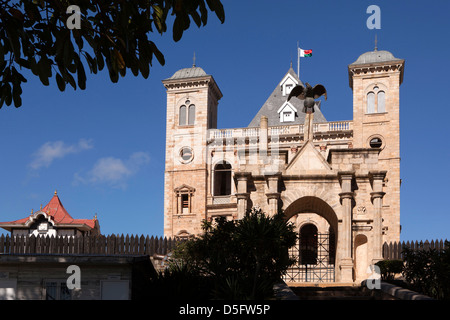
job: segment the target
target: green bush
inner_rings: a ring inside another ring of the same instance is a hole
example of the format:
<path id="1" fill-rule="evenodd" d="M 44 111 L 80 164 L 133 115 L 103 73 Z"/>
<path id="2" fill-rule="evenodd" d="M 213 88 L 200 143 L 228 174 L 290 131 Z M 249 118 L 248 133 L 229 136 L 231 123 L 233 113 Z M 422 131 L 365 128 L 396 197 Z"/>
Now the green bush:
<path id="1" fill-rule="evenodd" d="M 228 221 L 224 218 L 217 218 L 214 223 L 204 222 L 203 226 L 204 234 L 199 237 L 185 242 L 174 251 L 175 261 L 183 261 L 187 266 L 186 268 L 195 274 L 209 279 L 211 287 L 211 295 L 213 299 L 265 299 L 273 297 L 273 286 L 294 262 L 288 255 L 288 249 L 296 243 L 297 235 L 292 224 L 287 222 L 282 213 L 269 217 L 259 209 L 253 209 L 240 220 Z"/>
<path id="2" fill-rule="evenodd" d="M 412 250 L 406 247 L 403 252 L 405 264 L 403 274 L 406 280 L 412 287 L 412 289 L 439 300 L 450 300 L 450 243 L 446 241 L 444 250 L 428 249 L 430 250 Z"/>
<path id="3" fill-rule="evenodd" d="M 197 271 L 191 268 L 188 264 L 182 263 L 182 261 L 172 261 L 164 271 L 160 271 L 156 276 L 154 276 L 151 282 L 151 293 L 153 294 L 151 298 L 156 299 L 182 300 L 191 299 L 198 299 L 203 300 L 211 298 L 210 291 L 211 284 L 209 278 L 200 276 Z"/>
<path id="4" fill-rule="evenodd" d="M 398 274 L 402 273 L 403 269 L 403 261 L 401 260 L 382 260 L 376 263 L 376 264 L 380 269 L 381 275 L 381 279 L 386 281 L 390 281 L 394 280 L 396 274 Z"/>

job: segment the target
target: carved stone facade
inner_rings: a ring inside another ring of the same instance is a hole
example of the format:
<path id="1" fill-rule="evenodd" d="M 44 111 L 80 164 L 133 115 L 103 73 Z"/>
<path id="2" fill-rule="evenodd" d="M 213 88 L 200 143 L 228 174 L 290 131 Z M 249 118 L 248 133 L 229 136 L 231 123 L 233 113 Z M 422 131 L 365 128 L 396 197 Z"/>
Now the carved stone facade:
<path id="1" fill-rule="evenodd" d="M 282 209 L 287 219 L 293 222 L 299 232 L 305 225 L 312 225 L 319 234 L 328 234 L 333 244 L 334 282 L 349 283 L 368 278 L 367 268 L 382 258 L 382 242 L 398 241 L 400 237 L 400 167 L 399 88 L 403 78 L 404 60 L 398 59 L 388 52 L 375 50 L 363 54 L 353 63 L 348 66 L 349 83 L 353 93 L 353 120 L 327 122 L 321 111 L 321 101 L 316 104 L 313 122 L 306 136 L 305 115 L 301 113 L 302 101 L 295 98 L 291 99 L 289 107 L 285 109 L 287 96 L 293 84 L 303 84 L 291 67 L 247 128 L 217 129 L 217 107 L 222 94 L 214 78 L 196 66 L 177 71 L 172 77 L 162 81 L 167 90 L 167 109 L 164 217 L 164 236 L 185 237 L 201 234 L 201 221 L 224 215 L 229 219 L 240 219 L 251 207 L 258 206 L 271 216 Z M 297 110 L 296 114 L 281 114 Z"/>

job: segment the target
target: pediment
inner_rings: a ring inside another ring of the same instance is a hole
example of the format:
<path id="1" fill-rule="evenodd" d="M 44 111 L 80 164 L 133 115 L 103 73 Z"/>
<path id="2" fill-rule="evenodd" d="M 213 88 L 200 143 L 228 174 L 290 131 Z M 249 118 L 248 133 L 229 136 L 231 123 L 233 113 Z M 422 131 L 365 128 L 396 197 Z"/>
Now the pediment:
<path id="1" fill-rule="evenodd" d="M 192 193 L 195 192 L 195 188 L 192 187 L 188 185 L 184 184 L 182 184 L 182 185 L 174 189 L 175 192 L 178 193 L 188 192 Z"/>
<path id="2" fill-rule="evenodd" d="M 288 165 L 286 169 L 286 174 L 291 175 L 296 175 L 302 173 L 313 173 L 328 172 L 332 170 L 328 163 L 320 153 L 309 140 L 296 154 Z"/>

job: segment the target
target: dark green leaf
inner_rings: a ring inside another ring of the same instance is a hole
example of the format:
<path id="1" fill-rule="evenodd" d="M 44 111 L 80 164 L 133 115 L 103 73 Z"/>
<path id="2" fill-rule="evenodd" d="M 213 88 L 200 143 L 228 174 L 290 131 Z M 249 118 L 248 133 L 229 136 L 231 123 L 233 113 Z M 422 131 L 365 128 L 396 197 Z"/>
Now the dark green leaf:
<path id="1" fill-rule="evenodd" d="M 56 81 L 59 89 L 62 93 L 65 89 L 66 85 L 66 83 L 62 77 L 58 72 L 56 75 Z"/>

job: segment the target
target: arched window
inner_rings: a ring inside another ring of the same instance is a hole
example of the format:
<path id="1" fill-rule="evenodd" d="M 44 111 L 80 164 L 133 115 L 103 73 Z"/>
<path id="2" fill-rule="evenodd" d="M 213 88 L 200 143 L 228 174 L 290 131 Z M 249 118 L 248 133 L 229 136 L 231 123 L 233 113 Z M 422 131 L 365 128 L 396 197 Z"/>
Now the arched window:
<path id="1" fill-rule="evenodd" d="M 300 230 L 300 263 L 304 265 L 309 264 L 313 265 L 317 264 L 317 257 L 318 243 L 317 239 L 318 235 L 318 231 L 316 226 L 312 224 L 308 223 L 303 226 Z"/>
<path id="2" fill-rule="evenodd" d="M 232 168 L 230 164 L 226 162 L 217 164 L 214 168 L 214 196 L 224 196 L 231 195 L 231 181 L 232 183 L 231 176 Z"/>
<path id="3" fill-rule="evenodd" d="M 367 101 L 366 112 L 367 114 L 380 113 L 385 113 L 386 111 L 386 105 L 385 107 L 386 99 L 386 95 L 385 91 L 381 90 L 376 84 L 371 90 L 371 91 L 367 93 Z"/>
<path id="4" fill-rule="evenodd" d="M 374 92 L 369 92 L 367 95 L 367 108 L 366 112 L 370 114 L 371 113 L 375 113 L 375 96 Z"/>
<path id="5" fill-rule="evenodd" d="M 194 125 L 195 121 L 195 105 L 191 104 L 188 109 L 188 124 L 190 125 Z"/>
<path id="6" fill-rule="evenodd" d="M 385 92 L 383 91 L 379 91 L 377 94 L 377 107 L 378 105 L 377 112 L 380 113 L 381 113 L 385 112 Z"/>
<path id="7" fill-rule="evenodd" d="M 185 105 L 182 105 L 179 110 L 179 124 L 180 126 L 185 125 L 186 125 L 186 109 L 187 109 Z"/>

